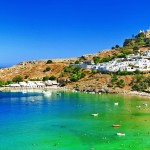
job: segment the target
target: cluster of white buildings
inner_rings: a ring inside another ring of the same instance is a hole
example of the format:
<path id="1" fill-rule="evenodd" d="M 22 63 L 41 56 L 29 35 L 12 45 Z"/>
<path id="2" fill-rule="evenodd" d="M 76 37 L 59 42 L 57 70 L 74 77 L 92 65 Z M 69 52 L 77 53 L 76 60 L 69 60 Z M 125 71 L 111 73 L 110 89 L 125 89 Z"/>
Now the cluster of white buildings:
<path id="1" fill-rule="evenodd" d="M 55 80 L 53 81 L 49 80 L 44 82 L 42 81 L 32 81 L 22 82 L 10 84 L 7 86 L 12 87 L 16 87 L 31 88 L 39 88 L 42 87 L 40 88 L 44 87 L 42 88 L 47 87 L 51 87 L 55 88 L 53 87 L 58 87 L 59 83 Z"/>
<path id="2" fill-rule="evenodd" d="M 137 70 L 142 71 L 150 71 L 150 50 L 147 51 L 143 53 L 140 54 L 142 55 L 135 55 L 133 54 L 129 55 L 128 54 L 126 58 L 117 58 L 111 61 L 97 64 L 94 64 L 94 62 L 86 61 L 88 62 L 81 62 L 81 63 L 77 65 L 82 68 L 86 68 L 99 70 L 101 72 L 111 72 L 124 71 L 128 71 L 132 72 Z"/>

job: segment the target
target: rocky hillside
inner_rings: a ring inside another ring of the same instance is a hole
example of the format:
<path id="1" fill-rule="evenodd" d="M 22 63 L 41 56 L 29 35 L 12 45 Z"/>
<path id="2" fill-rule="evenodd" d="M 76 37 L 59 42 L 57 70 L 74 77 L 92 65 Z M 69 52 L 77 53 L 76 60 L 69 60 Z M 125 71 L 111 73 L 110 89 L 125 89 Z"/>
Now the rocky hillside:
<path id="1" fill-rule="evenodd" d="M 92 60 L 94 56 L 99 56 L 102 58 L 108 57 L 114 55 L 120 53 L 114 50 L 105 50 L 103 51 L 95 54 L 85 55 L 84 55 L 78 58 L 64 59 L 54 59 L 53 58 L 52 63 L 48 64 L 47 61 L 49 60 L 32 61 L 28 61 L 22 62 L 9 68 L 4 68 L 0 69 L 0 81 L 11 81 L 14 77 L 19 75 L 20 76 L 26 81 L 33 79 L 41 79 L 46 76 L 50 76 L 54 75 L 57 78 L 61 76 L 62 72 L 63 72 L 65 67 L 71 65 L 69 64 L 74 64 L 77 59 L 78 61 L 81 57 L 85 57 L 87 61 L 88 60 Z M 46 70 L 47 69 L 49 70 Z"/>
<path id="2" fill-rule="evenodd" d="M 96 63 L 107 62 L 113 59 L 118 58 L 126 58 L 127 55 L 132 54 L 137 54 L 137 50 L 141 52 L 148 51 L 150 47 L 148 39 L 143 37 L 143 34 L 138 34 L 134 40 L 125 40 L 124 47 L 117 45 L 110 50 L 104 50 L 99 52 L 95 54 L 88 54 L 77 58 L 65 59 L 44 60 L 36 61 L 26 61 L 18 64 L 9 68 L 0 69 L 0 84 L 11 82 L 15 77 L 20 76 L 23 81 L 34 80 L 43 80 L 44 76 L 47 79 L 53 75 L 62 85 L 67 87 L 71 89 L 75 89 L 79 90 L 84 91 L 85 89 L 90 91 L 94 90 L 103 89 L 111 91 L 117 91 L 132 90 L 130 89 L 137 90 L 144 90 L 149 88 L 150 84 L 150 77 L 148 73 L 142 74 L 138 72 L 133 74 L 127 74 L 107 73 L 103 74 L 98 71 L 87 69 L 83 69 L 75 67 L 72 67 L 72 64 L 76 64 L 80 62 L 89 61 L 94 61 L 96 65 Z"/>
<path id="3" fill-rule="evenodd" d="M 48 76 L 54 75 L 56 78 L 59 77 L 65 66 L 67 66 L 71 63 L 74 62 L 74 59 L 66 59 L 64 60 L 53 60 L 53 62 L 49 64 L 48 64 L 46 60 L 36 61 L 29 61 L 23 62 L 17 65 L 13 66 L 9 68 L 0 69 L 0 80 L 3 81 L 10 81 L 16 76 L 21 76 L 25 81 L 30 80 L 43 79 L 43 77 Z"/>

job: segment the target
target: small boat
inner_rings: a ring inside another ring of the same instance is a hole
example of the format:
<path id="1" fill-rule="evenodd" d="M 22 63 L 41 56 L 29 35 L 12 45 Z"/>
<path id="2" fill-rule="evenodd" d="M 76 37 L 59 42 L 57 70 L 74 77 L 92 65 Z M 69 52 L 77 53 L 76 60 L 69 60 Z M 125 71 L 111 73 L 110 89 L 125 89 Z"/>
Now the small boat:
<path id="1" fill-rule="evenodd" d="M 27 91 L 23 90 L 22 92 L 23 94 L 27 93 Z"/>
<path id="2" fill-rule="evenodd" d="M 46 96 L 51 96 L 53 94 L 49 91 L 43 91 L 43 94 Z"/>
<path id="3" fill-rule="evenodd" d="M 139 106 L 136 106 L 136 108 L 140 109 L 141 108 L 140 104 Z"/>
<path id="4" fill-rule="evenodd" d="M 112 125 L 112 127 L 116 127 L 117 128 L 121 126 L 122 125 L 117 124 L 113 124 L 115 125 Z"/>
<path id="5" fill-rule="evenodd" d="M 98 113 L 94 114 L 92 114 L 90 115 L 95 117 L 98 116 Z"/>
<path id="6" fill-rule="evenodd" d="M 120 103 L 116 102 L 114 104 L 115 106 L 119 106 L 117 105 Z"/>
<path id="7" fill-rule="evenodd" d="M 116 134 L 119 136 L 125 136 L 125 133 L 119 132 Z"/>
<path id="8" fill-rule="evenodd" d="M 149 105 L 145 102 L 142 104 L 147 107 Z"/>

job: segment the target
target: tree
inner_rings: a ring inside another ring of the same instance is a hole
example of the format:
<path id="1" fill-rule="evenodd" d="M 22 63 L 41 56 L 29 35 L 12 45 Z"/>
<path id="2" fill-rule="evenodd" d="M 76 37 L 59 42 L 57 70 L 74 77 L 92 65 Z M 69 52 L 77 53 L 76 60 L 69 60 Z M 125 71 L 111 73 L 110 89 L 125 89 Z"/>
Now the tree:
<path id="1" fill-rule="evenodd" d="M 150 85 L 150 76 L 149 76 L 145 78 L 144 81 L 144 82 L 148 83 L 149 87 Z"/>
<path id="2" fill-rule="evenodd" d="M 23 78 L 22 77 L 18 75 L 19 76 L 16 76 L 11 80 L 16 83 L 18 82 L 22 82 L 23 80 Z"/>
<path id="3" fill-rule="evenodd" d="M 116 82 L 118 79 L 117 75 L 115 74 L 114 73 L 111 81 L 111 83 L 112 83 Z"/>
<path id="4" fill-rule="evenodd" d="M 46 64 L 49 64 L 53 63 L 52 60 L 48 60 Z"/>
<path id="5" fill-rule="evenodd" d="M 135 50 L 139 50 L 140 49 L 136 46 L 134 47 L 133 48 L 134 52 Z"/>
<path id="6" fill-rule="evenodd" d="M 79 60 L 77 60 L 76 59 L 75 64 L 79 64 Z"/>
<path id="7" fill-rule="evenodd" d="M 132 87 L 133 90 L 138 91 L 140 90 L 140 86 L 138 84 L 134 84 Z"/>
<path id="8" fill-rule="evenodd" d="M 143 75 L 140 74 L 136 74 L 136 81 L 139 82 L 143 79 Z"/>
<path id="9" fill-rule="evenodd" d="M 56 80 L 56 77 L 52 75 L 53 76 L 49 77 L 49 80 Z"/>
<path id="10" fill-rule="evenodd" d="M 74 82 L 78 81 L 78 77 L 77 74 L 72 74 L 70 80 Z"/>
<path id="11" fill-rule="evenodd" d="M 107 62 L 111 61 L 113 57 L 104 57 L 106 58 L 102 58 L 100 61 L 100 63 Z"/>
<path id="12" fill-rule="evenodd" d="M 117 45 L 114 47 L 118 48 L 121 46 Z"/>
<path id="13" fill-rule="evenodd" d="M 81 74 L 81 78 L 84 78 L 86 76 L 85 72 L 82 72 Z"/>
<path id="14" fill-rule="evenodd" d="M 116 48 L 114 47 L 111 48 L 112 50 Z"/>
<path id="15" fill-rule="evenodd" d="M 100 58 L 96 56 L 94 56 L 93 59 L 94 63 L 97 64 L 100 62 Z"/>
<path id="16" fill-rule="evenodd" d="M 122 79 L 120 79 L 117 83 L 117 84 L 120 88 L 125 86 L 125 81 Z"/>
<path id="17" fill-rule="evenodd" d="M 91 73 L 94 74 L 98 73 L 97 72 L 97 70 L 93 69 L 92 69 Z"/>
<path id="18" fill-rule="evenodd" d="M 43 72 L 47 72 L 51 70 L 51 68 L 50 67 L 46 67 L 45 71 L 44 69 Z"/>
<path id="19" fill-rule="evenodd" d="M 49 79 L 48 75 L 47 77 L 46 75 L 44 78 L 43 76 L 43 81 L 48 81 Z"/>

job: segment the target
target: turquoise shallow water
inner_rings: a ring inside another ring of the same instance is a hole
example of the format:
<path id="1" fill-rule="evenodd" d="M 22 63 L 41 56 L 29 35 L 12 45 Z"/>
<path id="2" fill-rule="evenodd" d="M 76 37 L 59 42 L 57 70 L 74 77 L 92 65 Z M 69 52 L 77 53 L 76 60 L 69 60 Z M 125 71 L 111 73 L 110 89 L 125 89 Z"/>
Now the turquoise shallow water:
<path id="1" fill-rule="evenodd" d="M 53 92 L 51 97 L 44 96 L 42 93 L 6 93 L 0 93 L 0 150 L 71 150 L 109 150 L 150 150 L 150 100 L 137 97 L 118 95 L 95 95 L 80 93 L 66 93 L 62 92 L 60 96 Z M 118 132 L 123 132 L 127 135 L 121 138 L 115 134 Z M 121 124 L 121 128 L 113 128 L 112 124 Z M 91 113 L 99 113 L 99 117 L 91 117 Z M 114 106 L 115 101 L 119 103 L 119 106 Z M 144 107 L 143 102 L 147 102 L 148 106 Z M 136 108 L 137 105 L 141 105 L 141 109 Z"/>

